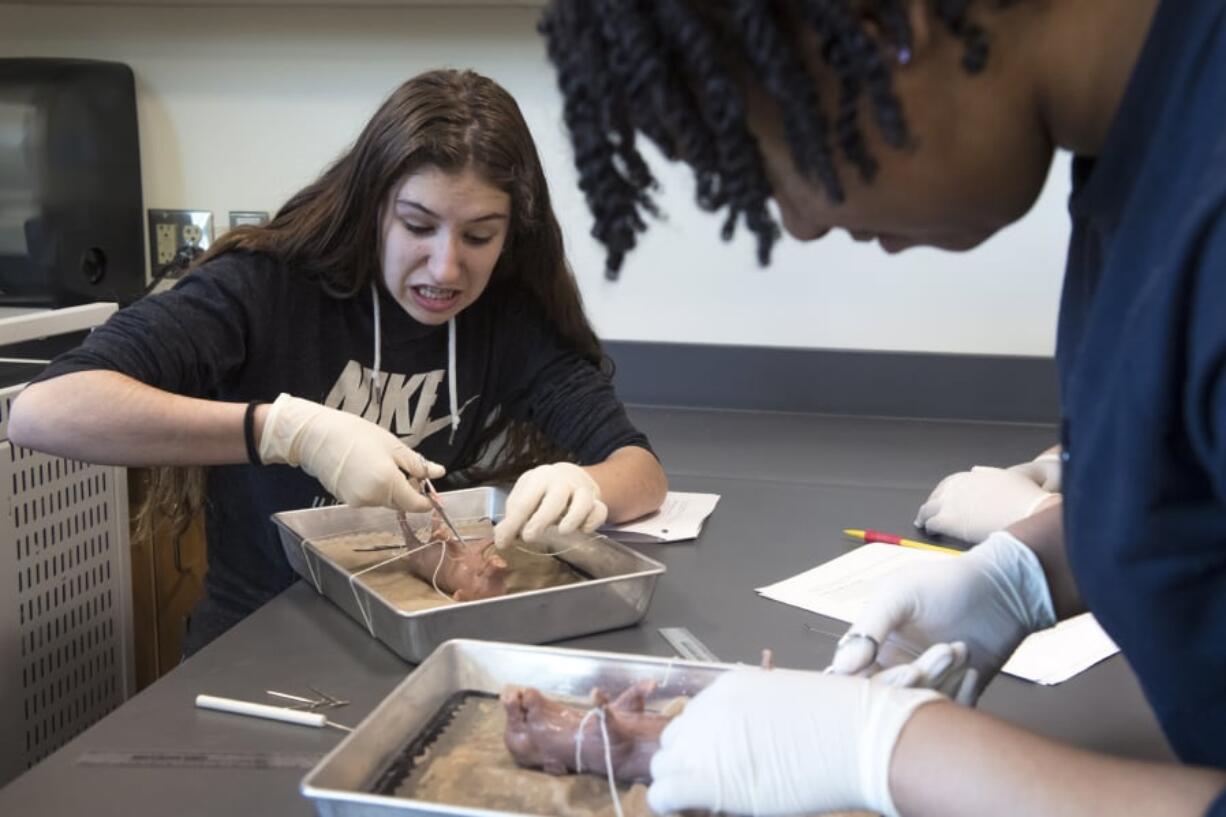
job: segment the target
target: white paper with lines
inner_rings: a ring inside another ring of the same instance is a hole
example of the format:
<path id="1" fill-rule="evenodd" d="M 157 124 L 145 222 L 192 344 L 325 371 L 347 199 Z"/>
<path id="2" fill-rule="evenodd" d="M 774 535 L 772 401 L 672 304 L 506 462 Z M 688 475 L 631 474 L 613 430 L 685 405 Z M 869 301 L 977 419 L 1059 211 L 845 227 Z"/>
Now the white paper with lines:
<path id="1" fill-rule="evenodd" d="M 941 553 L 877 543 L 864 545 L 816 568 L 757 590 L 764 597 L 847 622 L 852 621 L 882 579 L 897 570 L 911 568 L 938 560 L 958 557 Z M 1020 646 L 1003 668 L 1006 673 L 1044 685 L 1058 684 L 1117 653 L 1118 649 L 1090 613 L 1086 613 L 1069 619 L 1048 630 L 1031 635 Z"/>

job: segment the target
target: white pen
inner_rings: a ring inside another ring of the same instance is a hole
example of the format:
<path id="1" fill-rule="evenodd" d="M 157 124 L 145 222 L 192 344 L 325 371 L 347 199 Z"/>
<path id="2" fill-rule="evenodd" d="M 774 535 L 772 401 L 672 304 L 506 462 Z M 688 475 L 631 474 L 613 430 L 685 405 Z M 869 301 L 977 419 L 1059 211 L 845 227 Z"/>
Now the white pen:
<path id="1" fill-rule="evenodd" d="M 330 726 L 346 732 L 353 729 L 328 720 L 322 713 L 312 712 L 203 694 L 197 694 L 195 702 L 197 707 L 206 709 L 256 717 L 319 728 Z"/>

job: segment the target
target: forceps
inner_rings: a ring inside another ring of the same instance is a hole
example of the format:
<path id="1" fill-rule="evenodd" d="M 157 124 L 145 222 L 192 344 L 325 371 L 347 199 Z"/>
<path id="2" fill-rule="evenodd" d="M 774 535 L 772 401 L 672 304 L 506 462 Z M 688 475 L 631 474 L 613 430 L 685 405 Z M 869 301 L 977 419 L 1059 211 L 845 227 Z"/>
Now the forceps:
<path id="1" fill-rule="evenodd" d="M 297 702 L 284 708 L 295 710 L 304 710 L 313 712 L 322 709 L 337 707 L 348 705 L 349 701 L 336 698 L 308 684 L 307 688 L 320 697 L 310 698 L 267 689 L 265 693 L 271 696 Z"/>
<path id="2" fill-rule="evenodd" d="M 461 543 L 465 541 L 465 537 L 461 534 L 453 523 L 444 509 L 440 498 L 429 478 L 423 478 L 420 483 L 423 489 L 423 494 L 428 500 L 443 522 L 457 541 Z M 403 544 L 373 545 L 352 548 L 356 552 L 368 552 L 401 549 L 407 546 L 407 542 Z M 403 514 L 401 514 L 401 523 L 403 527 L 406 523 Z"/>
<path id="3" fill-rule="evenodd" d="M 463 542 L 464 538 L 459 532 L 445 511 L 440 498 L 429 478 L 424 478 L 421 482 L 425 495 L 432 505 L 434 509 L 458 542 Z"/>

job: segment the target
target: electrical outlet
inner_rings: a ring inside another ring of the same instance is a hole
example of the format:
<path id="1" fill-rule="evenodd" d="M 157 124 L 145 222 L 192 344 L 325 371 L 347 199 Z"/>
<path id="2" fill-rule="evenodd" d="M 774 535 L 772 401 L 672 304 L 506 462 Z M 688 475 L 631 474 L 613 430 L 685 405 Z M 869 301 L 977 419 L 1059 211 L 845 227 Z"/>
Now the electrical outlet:
<path id="1" fill-rule="evenodd" d="M 210 246 L 212 239 L 212 213 L 208 211 L 149 209 L 148 214 L 151 272 L 156 277 L 179 277 L 185 270 L 191 259 Z"/>
<path id="2" fill-rule="evenodd" d="M 178 247 L 174 226 L 167 223 L 158 223 L 155 229 L 156 241 L 154 263 L 160 266 L 171 262 Z"/>

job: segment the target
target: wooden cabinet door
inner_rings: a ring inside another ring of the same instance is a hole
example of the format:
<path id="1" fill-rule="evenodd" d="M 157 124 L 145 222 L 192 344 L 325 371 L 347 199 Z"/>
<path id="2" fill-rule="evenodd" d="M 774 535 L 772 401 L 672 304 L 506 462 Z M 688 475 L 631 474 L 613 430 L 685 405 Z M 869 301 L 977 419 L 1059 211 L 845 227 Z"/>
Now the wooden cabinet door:
<path id="1" fill-rule="evenodd" d="M 177 665 L 181 658 L 184 627 L 187 616 L 202 595 L 207 563 L 203 516 L 198 514 L 180 537 L 172 536 L 165 523 L 158 519 L 151 538 L 139 539 L 134 525 L 131 539 L 133 582 L 137 689 L 145 687 Z M 131 517 L 135 520 L 137 511 L 144 499 L 147 469 L 129 469 L 129 490 Z"/>

